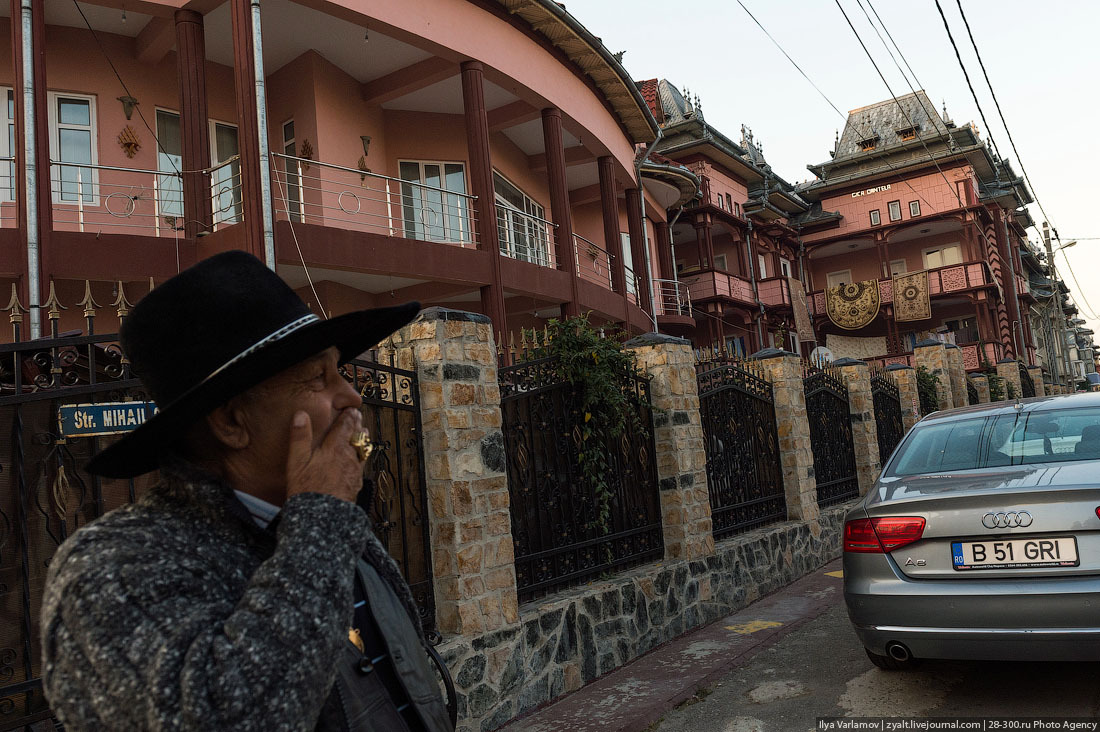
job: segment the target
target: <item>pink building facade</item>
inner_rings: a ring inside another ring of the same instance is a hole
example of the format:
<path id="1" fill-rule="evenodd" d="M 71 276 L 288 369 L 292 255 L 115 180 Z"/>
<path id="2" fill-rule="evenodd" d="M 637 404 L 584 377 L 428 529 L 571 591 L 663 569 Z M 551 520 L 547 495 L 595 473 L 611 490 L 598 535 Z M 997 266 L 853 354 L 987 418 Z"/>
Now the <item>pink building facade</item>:
<path id="1" fill-rule="evenodd" d="M 695 194 L 696 178 L 687 170 L 646 160 L 646 150 L 658 136 L 658 125 L 628 74 L 600 42 L 555 3 L 538 1 L 428 0 L 375 4 L 265 0 L 256 34 L 249 3 L 244 0 L 81 4 L 44 0 L 23 18 L 20 2 L 11 3 L 4 22 L 10 53 L 0 55 L 0 83 L 9 90 L 7 150 L 1 150 L 0 287 L 15 287 L 22 305 L 44 303 L 52 286 L 61 302 L 75 303 L 89 280 L 95 300 L 110 303 L 121 285 L 133 302 L 157 282 L 213 252 L 241 247 L 266 260 L 315 308 L 334 313 L 412 299 L 488 314 L 499 333 L 540 324 L 548 318 L 587 312 L 637 332 L 652 330 L 655 317 L 683 310 L 675 290 L 651 289 L 650 280 L 673 279 L 660 269 L 656 234 L 668 211 Z M 80 327 L 79 312 L 63 312 L 61 330 Z M 22 52 L 30 47 L 32 73 L 24 80 Z M 35 113 L 34 129 L 23 129 L 28 110 Z"/>

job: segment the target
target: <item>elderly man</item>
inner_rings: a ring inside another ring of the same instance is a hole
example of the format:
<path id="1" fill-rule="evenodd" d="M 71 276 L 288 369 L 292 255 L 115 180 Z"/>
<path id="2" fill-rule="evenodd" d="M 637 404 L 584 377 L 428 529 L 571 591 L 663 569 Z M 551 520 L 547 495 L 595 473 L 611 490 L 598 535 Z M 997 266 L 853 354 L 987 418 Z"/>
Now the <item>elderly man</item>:
<path id="1" fill-rule="evenodd" d="M 61 722 L 70 730 L 452 730 L 429 659 L 414 603 L 400 571 L 373 534 L 366 513 L 355 504 L 369 447 L 361 419 L 359 394 L 340 376 L 338 365 L 377 343 L 416 316 L 418 304 L 356 312 L 327 320 L 317 318 L 281 279 L 248 254 L 230 251 L 204 261 L 162 284 L 137 305 L 121 329 L 122 347 L 160 411 L 145 424 L 93 458 L 88 470 L 109 477 L 131 477 L 159 468 L 162 481 L 133 505 L 118 509 L 78 531 L 60 547 L 51 562 L 42 611 L 44 692 Z"/>

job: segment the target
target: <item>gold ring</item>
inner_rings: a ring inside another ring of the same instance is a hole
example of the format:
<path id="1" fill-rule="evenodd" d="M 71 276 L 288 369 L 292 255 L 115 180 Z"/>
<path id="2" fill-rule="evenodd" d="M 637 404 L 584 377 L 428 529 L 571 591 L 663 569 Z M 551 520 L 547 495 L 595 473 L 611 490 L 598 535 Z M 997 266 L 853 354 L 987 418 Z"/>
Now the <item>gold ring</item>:
<path id="1" fill-rule="evenodd" d="M 373 444 L 369 442 L 367 431 L 358 431 L 352 435 L 349 440 L 349 444 L 356 449 L 357 455 L 360 462 L 365 462 L 369 457 L 374 448 Z"/>

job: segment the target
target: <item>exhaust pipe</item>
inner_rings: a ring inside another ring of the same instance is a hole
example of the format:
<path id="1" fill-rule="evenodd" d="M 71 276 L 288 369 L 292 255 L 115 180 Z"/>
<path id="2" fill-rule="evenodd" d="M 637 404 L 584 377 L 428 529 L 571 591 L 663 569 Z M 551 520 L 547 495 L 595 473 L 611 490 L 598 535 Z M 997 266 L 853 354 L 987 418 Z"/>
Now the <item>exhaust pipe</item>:
<path id="1" fill-rule="evenodd" d="M 886 651 L 889 657 L 899 662 L 908 662 L 912 657 L 910 650 L 903 644 L 896 641 L 892 641 L 886 645 Z"/>

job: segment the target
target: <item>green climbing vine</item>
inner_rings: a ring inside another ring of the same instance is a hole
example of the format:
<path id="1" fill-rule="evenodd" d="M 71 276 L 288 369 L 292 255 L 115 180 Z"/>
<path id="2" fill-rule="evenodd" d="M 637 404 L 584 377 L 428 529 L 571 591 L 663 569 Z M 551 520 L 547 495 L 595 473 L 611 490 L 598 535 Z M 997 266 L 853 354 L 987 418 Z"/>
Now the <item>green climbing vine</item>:
<path id="1" fill-rule="evenodd" d="M 939 377 L 936 373 L 930 372 L 924 365 L 917 368 L 917 382 L 921 416 L 925 416 L 937 410 L 939 401 L 937 390 L 939 382 Z"/>
<path id="2" fill-rule="evenodd" d="M 635 434 L 642 429 L 637 402 L 631 380 L 637 373 L 634 354 L 623 348 L 623 333 L 594 328 L 586 317 L 574 317 L 563 320 L 550 320 L 546 330 L 532 339 L 539 344 L 529 355 L 533 358 L 553 357 L 558 376 L 569 385 L 576 399 L 577 423 L 573 436 L 577 444 L 576 464 L 582 479 L 592 490 L 597 508 L 590 525 L 601 536 L 611 532 L 611 504 L 614 497 L 608 479 L 613 470 L 611 450 L 628 430 Z"/>
<path id="3" fill-rule="evenodd" d="M 996 369 L 987 359 L 983 359 L 983 370 L 987 378 L 991 402 L 999 402 L 1013 397 L 1006 395 L 1006 383 L 1004 379 L 997 375 Z"/>

